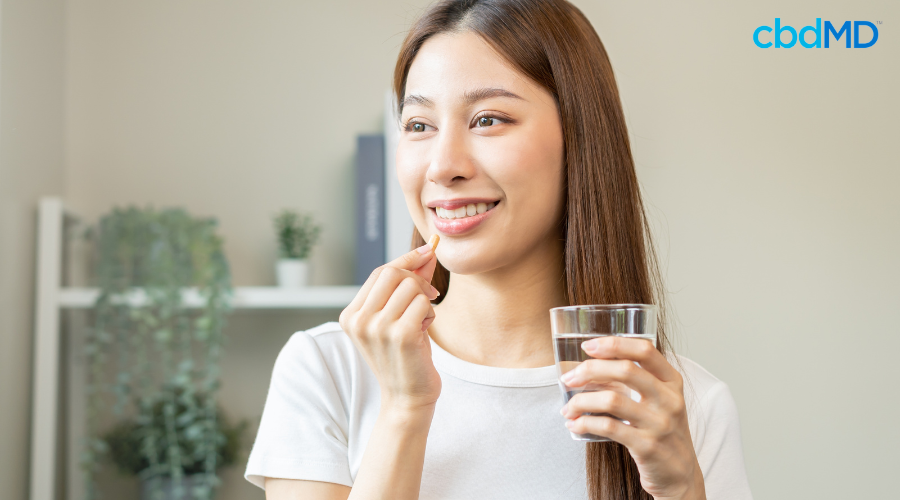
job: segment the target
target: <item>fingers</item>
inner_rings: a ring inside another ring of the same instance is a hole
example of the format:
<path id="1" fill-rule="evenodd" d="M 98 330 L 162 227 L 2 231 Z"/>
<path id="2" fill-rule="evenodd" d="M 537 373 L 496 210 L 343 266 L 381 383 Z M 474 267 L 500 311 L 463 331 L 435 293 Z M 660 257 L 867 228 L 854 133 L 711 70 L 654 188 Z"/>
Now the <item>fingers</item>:
<path id="1" fill-rule="evenodd" d="M 434 255 L 434 251 L 440 238 L 435 234 L 430 239 L 428 243 L 401 256 L 393 261 L 386 264 L 386 266 L 393 267 L 410 271 L 414 271 L 420 268 L 430 261 Z M 430 280 L 432 276 L 427 276 L 426 279 Z"/>
<path id="2" fill-rule="evenodd" d="M 433 234 L 428 243 L 407 253 L 391 262 L 379 267 L 372 272 L 355 297 L 342 313 L 341 318 L 352 316 L 357 311 L 361 309 L 384 271 L 389 268 L 413 272 L 424 280 L 429 286 L 437 261 L 434 252 L 440 237 Z M 423 287 L 423 291 L 430 297 L 434 296 L 428 287 Z M 386 301 L 388 297 L 383 297 L 384 301 L 377 301 L 372 303 L 380 304 L 379 311 Z M 403 278 L 397 278 L 397 283 Z"/>
<path id="3" fill-rule="evenodd" d="M 423 333 L 434 319 L 435 315 L 433 307 L 426 297 L 420 294 L 414 298 L 401 317 L 399 322 L 407 325 L 411 328 L 418 327 Z"/>
<path id="4" fill-rule="evenodd" d="M 681 383 L 681 375 L 672 367 L 661 353 L 648 340 L 611 336 L 592 339 L 583 343 L 582 347 L 590 356 L 600 359 L 619 359 L 636 361 L 647 371 L 663 382 L 671 382 L 676 381 Z"/>
<path id="5" fill-rule="evenodd" d="M 603 391 L 582 392 L 572 397 L 563 409 L 563 415 L 568 419 L 575 419 L 586 413 L 608 413 L 623 420 L 627 420 L 633 425 L 641 427 L 641 416 L 644 412 L 638 402 L 633 401 L 630 397 L 611 390 L 601 390 Z"/>
<path id="6" fill-rule="evenodd" d="M 579 387 L 589 383 L 600 384 L 612 382 L 619 382 L 638 392 L 642 398 L 656 399 L 659 393 L 658 380 L 642 367 L 629 360 L 588 359 L 562 376 L 562 380 L 568 387 Z"/>
<path id="7" fill-rule="evenodd" d="M 431 258 L 421 267 L 413 271 L 413 273 L 420 276 L 428 282 L 430 283 L 433 277 L 437 262 L 437 258 L 433 253 Z"/>
<path id="8" fill-rule="evenodd" d="M 386 320 L 395 321 L 401 317 L 410 305 L 415 297 L 423 294 L 420 286 L 416 279 L 411 276 L 403 279 L 395 288 L 386 303 L 380 311 Z M 423 295 L 427 302 L 429 297 Z M 422 318 L 418 320 L 421 322 Z M 368 301 L 366 307 L 368 307 Z"/>
<path id="9" fill-rule="evenodd" d="M 584 415 L 576 419 L 567 421 L 565 426 L 572 432 L 578 434 L 583 434 L 588 433 L 608 438 L 625 446 L 630 450 L 639 445 L 640 435 L 639 430 L 613 417 L 607 416 L 590 416 Z"/>
<path id="10" fill-rule="evenodd" d="M 345 331 L 350 331 L 349 324 L 363 308 L 367 309 L 369 316 L 383 309 L 401 282 L 408 278 L 413 279 L 428 299 L 434 300 L 440 293 L 430 283 L 437 261 L 434 251 L 439 241 L 439 236 L 435 234 L 430 238 L 428 243 L 407 253 L 391 262 L 374 270 L 351 302 L 341 313 L 339 321 Z M 390 313 L 395 316 L 402 314 L 402 310 L 395 310 Z M 408 300 L 404 307 L 409 304 Z"/>
<path id="11" fill-rule="evenodd" d="M 366 309 L 372 313 L 377 312 L 383 309 L 402 282 L 408 281 L 411 284 L 415 284 L 418 293 L 424 293 L 429 299 L 433 299 L 437 297 L 437 290 L 421 277 L 409 271 L 388 267 L 383 267 L 375 279 L 375 283 L 367 295 L 361 308 Z"/>

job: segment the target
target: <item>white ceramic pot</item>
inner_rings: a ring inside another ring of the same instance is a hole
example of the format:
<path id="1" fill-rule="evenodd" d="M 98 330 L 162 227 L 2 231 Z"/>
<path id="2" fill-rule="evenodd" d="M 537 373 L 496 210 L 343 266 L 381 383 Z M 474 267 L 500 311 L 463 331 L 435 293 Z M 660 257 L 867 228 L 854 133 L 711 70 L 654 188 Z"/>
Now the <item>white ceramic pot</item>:
<path id="1" fill-rule="evenodd" d="M 309 285 L 309 264 L 307 259 L 279 259 L 277 263 L 277 282 L 279 287 L 290 288 L 294 288 L 305 287 Z"/>

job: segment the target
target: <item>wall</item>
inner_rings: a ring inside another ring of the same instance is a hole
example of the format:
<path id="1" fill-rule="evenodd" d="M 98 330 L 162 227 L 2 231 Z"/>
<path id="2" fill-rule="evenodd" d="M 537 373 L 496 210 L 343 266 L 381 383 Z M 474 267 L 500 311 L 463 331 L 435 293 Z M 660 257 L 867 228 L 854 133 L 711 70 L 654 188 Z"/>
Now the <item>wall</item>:
<path id="1" fill-rule="evenodd" d="M 64 2 L 60 0 L 3 0 L 0 4 L 0 403 L 0 483 L 4 500 L 23 500 L 27 499 L 28 475 L 33 308 L 36 201 L 40 195 L 61 194 L 63 189 L 63 114 Z"/>
<path id="2" fill-rule="evenodd" d="M 896 422 L 900 408 L 880 389 L 899 374 L 888 356 L 897 350 L 898 263 L 900 199 L 891 190 L 898 185 L 898 65 L 900 51 L 893 36 L 900 5 L 888 0 L 811 2 L 623 2 L 577 0 L 607 45 L 620 83 L 641 178 L 657 230 L 678 323 L 679 349 L 730 384 L 741 411 L 748 471 L 757 499 L 886 497 L 898 431 L 880 422 Z M 65 138 L 65 193 L 67 202 L 91 218 L 118 204 L 180 205 L 220 219 L 237 285 L 261 285 L 273 282 L 270 215 L 283 206 L 313 211 L 325 225 L 322 244 L 314 251 L 315 284 L 349 283 L 352 278 L 352 161 L 355 134 L 380 129 L 382 98 L 403 32 L 425 1 L 335 2 L 168 0 L 141 3 L 104 0 L 68 0 L 62 30 L 60 2 L 7 2 L 3 3 L 0 106 L 3 280 L 0 390 L 16 410 L 0 413 L 0 449 L 4 464 L 0 484 L 13 484 L 13 498 L 23 498 L 27 426 L 27 384 L 29 351 L 33 201 L 37 195 L 62 191 L 60 141 Z M 337 316 L 333 314 L 243 313 L 231 321 L 222 395 L 226 410 L 238 417 L 257 418 L 260 412 L 272 361 L 290 332 Z M 756 25 L 771 24 L 777 15 L 796 28 L 822 19 L 883 21 L 879 43 L 866 50 L 761 50 L 749 38 Z M 223 498 L 262 498 L 235 470 L 227 472 Z"/>
<path id="3" fill-rule="evenodd" d="M 323 223 L 322 241 L 312 253 L 313 284 L 349 284 L 353 282 L 354 244 L 353 164 L 357 134 L 382 131 L 384 98 L 400 42 L 423 1 L 349 2 L 246 1 L 218 0 L 127 2 L 104 0 L 68 0 L 66 41 L 66 199 L 90 220 L 118 204 L 184 206 L 193 213 L 218 217 L 236 285 L 274 285 L 275 240 L 270 217 L 282 207 L 310 211 Z M 259 419 L 275 357 L 291 332 L 337 318 L 339 311 L 314 313 L 241 312 L 232 317 L 228 330 L 221 399 L 231 417 Z M 262 492 L 242 479 L 242 466 L 226 470 L 221 499 L 262 498 Z M 133 493 L 133 486 L 109 477 L 107 481 L 120 498 Z"/>
<path id="4" fill-rule="evenodd" d="M 192 1 L 130 2 L 69 0 L 67 46 L 67 183 L 69 199 L 83 213 L 94 216 L 117 204 L 183 205 L 196 214 L 215 214 L 221 222 L 236 284 L 263 285 L 274 283 L 275 244 L 270 217 L 282 207 L 312 211 L 324 225 L 322 241 L 312 257 L 315 284 L 345 284 L 353 281 L 353 207 L 346 197 L 353 192 L 353 158 L 357 133 L 381 131 L 383 94 L 389 86 L 393 60 L 416 8 L 409 2 Z"/>
<path id="5" fill-rule="evenodd" d="M 605 41 L 620 83 L 640 176 L 657 230 L 678 325 L 680 349 L 730 385 L 740 410 L 749 477 L 756 498 L 777 499 L 811 498 L 832 499 L 887 497 L 895 489 L 890 469 L 899 440 L 895 423 L 900 415 L 900 404 L 883 392 L 900 374 L 894 357 L 898 349 L 900 222 L 898 121 L 900 72 L 897 33 L 900 5 L 895 1 L 689 2 L 612 2 L 578 1 Z M 750 40 L 756 26 L 773 25 L 775 16 L 798 29 L 821 19 L 881 21 L 879 41 L 869 49 L 759 49 Z"/>

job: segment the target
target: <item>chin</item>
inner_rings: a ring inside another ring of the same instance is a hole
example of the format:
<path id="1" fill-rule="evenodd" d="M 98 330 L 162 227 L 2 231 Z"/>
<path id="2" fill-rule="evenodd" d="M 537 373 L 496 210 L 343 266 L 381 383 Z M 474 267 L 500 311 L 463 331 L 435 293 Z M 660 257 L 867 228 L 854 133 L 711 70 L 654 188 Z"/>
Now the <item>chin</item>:
<path id="1" fill-rule="evenodd" d="M 487 242 L 483 245 L 476 245 L 480 248 L 473 248 L 474 245 L 458 245 L 464 248 L 457 248 L 448 238 L 440 243 L 445 246 L 437 248 L 438 258 L 442 266 L 453 274 L 466 275 L 474 275 L 484 273 L 498 268 L 511 262 L 503 262 L 504 256 L 503 252 L 486 250 L 494 246 Z M 507 261 L 510 256 L 506 255 Z"/>

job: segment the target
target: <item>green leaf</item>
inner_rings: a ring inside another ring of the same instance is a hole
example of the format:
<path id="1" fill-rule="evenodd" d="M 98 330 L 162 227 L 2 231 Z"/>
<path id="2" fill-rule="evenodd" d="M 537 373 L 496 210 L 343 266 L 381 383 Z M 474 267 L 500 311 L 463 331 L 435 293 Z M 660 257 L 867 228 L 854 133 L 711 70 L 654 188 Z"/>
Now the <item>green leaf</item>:
<path id="1" fill-rule="evenodd" d="M 172 338 L 172 332 L 167 329 L 162 329 L 155 332 L 154 337 L 157 342 L 164 343 L 169 342 Z"/>

